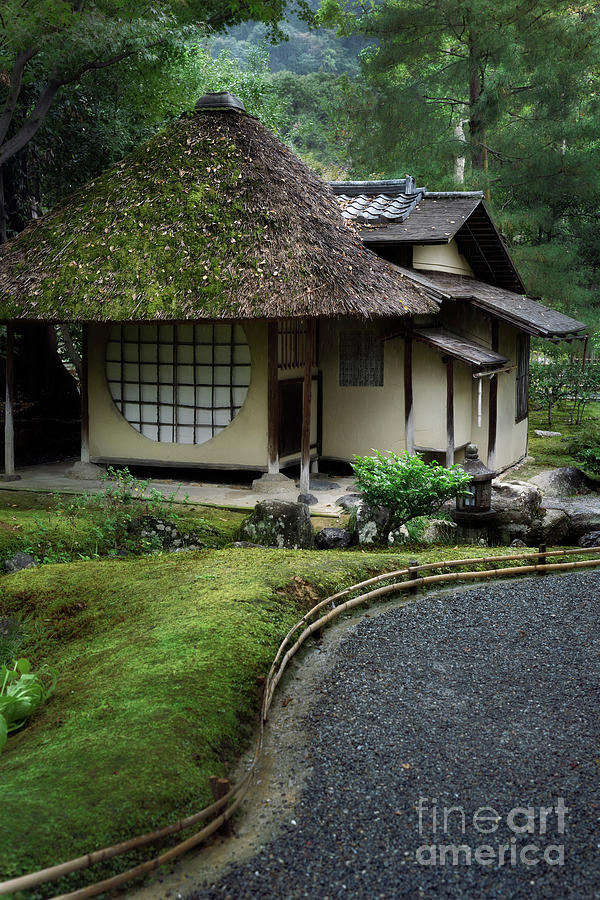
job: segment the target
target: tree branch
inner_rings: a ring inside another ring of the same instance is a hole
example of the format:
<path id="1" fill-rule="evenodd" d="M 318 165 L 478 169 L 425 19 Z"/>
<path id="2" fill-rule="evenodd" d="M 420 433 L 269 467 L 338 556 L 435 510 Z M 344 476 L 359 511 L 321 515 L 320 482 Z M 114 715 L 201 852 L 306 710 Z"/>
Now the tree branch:
<path id="1" fill-rule="evenodd" d="M 2 143 L 8 131 L 18 100 L 20 93 L 24 69 L 28 62 L 36 55 L 37 51 L 34 47 L 30 47 L 17 55 L 11 74 L 10 83 L 8 93 L 0 118 L 0 144 Z"/>
<path id="2" fill-rule="evenodd" d="M 63 83 L 57 76 L 55 68 L 39 96 L 36 104 L 32 112 L 14 136 L 0 146 L 0 166 L 17 153 L 34 137 L 43 121 L 57 92 Z"/>
<path id="3" fill-rule="evenodd" d="M 137 48 L 117 54 L 105 60 L 96 59 L 82 66 L 69 77 L 60 77 L 57 67 L 55 67 L 39 96 L 34 109 L 16 133 L 2 145 L 0 140 L 0 167 L 17 153 L 34 137 L 43 122 L 58 91 L 64 85 L 75 82 L 87 71 L 105 68 L 132 56 L 139 52 L 142 48 Z M 163 42 L 159 40 L 152 43 L 143 48 L 148 49 L 158 45 Z"/>

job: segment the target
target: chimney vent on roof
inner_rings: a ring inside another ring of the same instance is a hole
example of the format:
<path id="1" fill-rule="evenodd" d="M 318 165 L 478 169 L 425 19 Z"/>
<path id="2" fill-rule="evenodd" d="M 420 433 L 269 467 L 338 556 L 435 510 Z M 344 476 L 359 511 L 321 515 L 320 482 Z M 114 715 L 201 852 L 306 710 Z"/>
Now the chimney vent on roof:
<path id="1" fill-rule="evenodd" d="M 200 97 L 195 106 L 196 111 L 207 111 L 229 109 L 233 109 L 242 112 L 246 112 L 243 101 L 226 90 L 221 92 L 207 93 Z"/>

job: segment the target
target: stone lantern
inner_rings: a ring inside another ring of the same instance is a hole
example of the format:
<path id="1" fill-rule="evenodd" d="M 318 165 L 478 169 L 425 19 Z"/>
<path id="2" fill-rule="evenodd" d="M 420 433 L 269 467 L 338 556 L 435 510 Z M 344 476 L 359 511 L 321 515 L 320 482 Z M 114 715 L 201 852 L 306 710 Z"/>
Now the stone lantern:
<path id="1" fill-rule="evenodd" d="M 476 528 L 480 525 L 487 523 L 494 518 L 495 513 L 491 508 L 492 480 L 495 474 L 478 458 L 478 448 L 473 444 L 468 444 L 465 450 L 465 458 L 462 464 L 462 469 L 470 475 L 470 481 L 466 488 L 469 493 L 456 499 L 456 509 L 452 514 L 453 519 L 459 524 L 467 528 Z"/>

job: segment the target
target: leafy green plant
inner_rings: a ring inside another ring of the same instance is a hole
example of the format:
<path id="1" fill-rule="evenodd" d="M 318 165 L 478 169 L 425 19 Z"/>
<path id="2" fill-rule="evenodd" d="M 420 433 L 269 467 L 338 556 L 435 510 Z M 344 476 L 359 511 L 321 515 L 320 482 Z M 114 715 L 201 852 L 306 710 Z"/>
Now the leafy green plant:
<path id="1" fill-rule="evenodd" d="M 21 643 L 22 639 L 21 629 L 16 621 L 10 618 L 0 618 L 0 666 L 4 665 L 10 660 L 15 657 Z"/>
<path id="2" fill-rule="evenodd" d="M 574 458 L 588 471 L 592 474 L 600 476 L 600 423 L 594 422 L 588 424 L 585 429 L 582 429 L 572 441 L 569 447 L 569 451 Z"/>
<path id="3" fill-rule="evenodd" d="M 418 455 L 390 453 L 386 455 L 374 449 L 373 456 L 355 456 L 352 466 L 356 476 L 357 485 L 368 504 L 374 507 L 385 507 L 390 510 L 393 522 L 397 527 L 418 516 L 432 515 L 446 500 L 467 494 L 466 487 L 470 480 L 469 476 L 458 464 L 446 468 L 435 462 L 427 463 Z"/>
<path id="4" fill-rule="evenodd" d="M 9 733 L 22 727 L 39 706 L 53 694 L 56 683 L 56 671 L 47 665 L 42 666 L 36 673 L 32 673 L 29 661 L 25 657 L 14 661 L 14 665 L 11 669 L 4 664 L 0 669 L 0 681 L 2 685 L 0 689 L 0 752 L 6 743 Z"/>

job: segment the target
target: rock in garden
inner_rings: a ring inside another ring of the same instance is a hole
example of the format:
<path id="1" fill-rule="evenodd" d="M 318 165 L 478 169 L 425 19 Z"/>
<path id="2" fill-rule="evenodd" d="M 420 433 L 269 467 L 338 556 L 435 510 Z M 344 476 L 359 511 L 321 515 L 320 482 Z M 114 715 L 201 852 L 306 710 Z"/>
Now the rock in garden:
<path id="1" fill-rule="evenodd" d="M 527 547 L 526 543 L 520 539 L 517 538 L 512 541 L 511 540 L 510 546 L 516 548 Z"/>
<path id="2" fill-rule="evenodd" d="M 312 494 L 308 493 L 302 493 L 298 495 L 297 502 L 302 503 L 309 506 L 314 505 L 318 503 L 318 499 Z"/>
<path id="3" fill-rule="evenodd" d="M 322 491 L 335 490 L 340 488 L 339 484 L 330 480 L 323 476 L 317 475 L 310 475 L 309 485 L 310 491 Z"/>
<path id="4" fill-rule="evenodd" d="M 541 492 L 538 487 L 527 482 L 515 481 L 503 481 L 493 480 L 492 485 L 492 508 L 496 513 L 496 521 L 502 524 L 510 524 L 531 525 L 536 521 L 542 518 L 541 504 L 542 498 Z"/>
<path id="5" fill-rule="evenodd" d="M 531 479 L 531 483 L 538 487 L 544 495 L 558 497 L 569 497 L 575 495 L 587 494 L 597 489 L 597 485 L 577 467 L 568 466 L 558 468 L 539 474 Z"/>
<path id="6" fill-rule="evenodd" d="M 344 549 L 350 547 L 352 542 L 352 536 L 349 530 L 343 528 L 329 527 L 321 530 L 315 537 L 315 546 L 319 549 Z"/>
<path id="7" fill-rule="evenodd" d="M 242 540 L 243 541 L 237 541 L 232 543 L 230 547 L 242 549 L 253 548 L 263 549 L 263 545 Z"/>
<path id="8" fill-rule="evenodd" d="M 432 519 L 428 524 L 419 540 L 420 543 L 429 544 L 448 544 L 456 542 L 456 537 L 457 525 L 453 522 L 441 519 Z"/>
<path id="9" fill-rule="evenodd" d="M 264 546 L 293 549 L 306 548 L 312 548 L 314 544 L 314 533 L 310 518 L 309 508 L 305 504 L 278 500 L 266 500 L 258 503 L 249 519 L 244 522 L 240 531 L 240 538 Z"/>
<path id="10" fill-rule="evenodd" d="M 536 428 L 535 433 L 536 436 L 545 437 L 550 437 L 561 436 L 561 433 L 556 431 L 538 430 Z"/>
<path id="11" fill-rule="evenodd" d="M 571 521 L 569 515 L 562 509 L 551 508 L 546 510 L 540 522 L 537 537 L 540 542 L 544 542 L 549 545 L 554 545 L 559 544 L 564 541 L 569 533 L 571 525 Z"/>
<path id="12" fill-rule="evenodd" d="M 37 566 L 37 563 L 34 557 L 29 554 L 19 551 L 10 559 L 5 561 L 4 566 L 6 574 L 13 574 L 17 572 L 28 568 Z"/>
<path id="13" fill-rule="evenodd" d="M 388 543 L 391 545 L 396 545 L 410 542 L 411 538 L 408 529 L 406 525 L 402 525 L 397 527 L 393 527 L 390 531 L 388 537 Z"/>
<path id="14" fill-rule="evenodd" d="M 578 545 L 584 548 L 588 548 L 593 547 L 600 546 L 600 531 L 594 531 L 586 534 L 581 537 L 578 542 Z"/>
<path id="15" fill-rule="evenodd" d="M 387 544 L 391 521 L 391 512 L 385 507 L 373 508 L 362 500 L 352 512 L 350 528 L 358 543 L 363 544 Z"/>
<path id="16" fill-rule="evenodd" d="M 347 494 L 335 500 L 337 505 L 345 509 L 351 509 L 357 506 L 361 501 L 361 494 Z"/>

